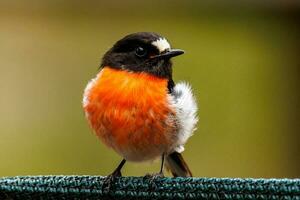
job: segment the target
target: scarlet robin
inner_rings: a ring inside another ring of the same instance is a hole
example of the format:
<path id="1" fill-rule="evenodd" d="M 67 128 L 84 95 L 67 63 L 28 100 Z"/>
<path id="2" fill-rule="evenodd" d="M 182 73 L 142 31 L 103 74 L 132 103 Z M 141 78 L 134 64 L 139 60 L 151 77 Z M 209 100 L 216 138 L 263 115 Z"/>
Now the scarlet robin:
<path id="1" fill-rule="evenodd" d="M 192 174 L 181 154 L 183 152 L 185 144 L 194 131 L 197 120 L 196 114 L 197 110 L 196 102 L 190 86 L 186 83 L 182 82 L 175 84 L 172 78 L 172 64 L 170 58 L 181 55 L 184 51 L 177 49 L 172 49 L 168 41 L 163 37 L 158 34 L 150 32 L 140 32 L 128 35 L 115 43 L 112 48 L 107 51 L 103 57 L 99 72 L 96 77 L 89 82 L 84 92 L 83 107 L 88 121 L 95 134 L 109 147 L 116 151 L 124 159 L 110 176 L 121 176 L 121 169 L 126 161 L 138 162 L 143 161 L 153 160 L 160 157 L 162 160 L 159 175 L 163 175 L 163 169 L 164 163 L 174 176 L 190 177 Z"/>

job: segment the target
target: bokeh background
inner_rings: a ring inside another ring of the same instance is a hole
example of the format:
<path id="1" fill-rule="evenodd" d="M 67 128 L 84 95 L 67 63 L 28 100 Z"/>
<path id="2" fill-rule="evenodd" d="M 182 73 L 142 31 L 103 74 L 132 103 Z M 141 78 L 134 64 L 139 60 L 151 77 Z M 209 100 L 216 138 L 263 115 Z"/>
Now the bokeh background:
<path id="1" fill-rule="evenodd" d="M 174 59 L 174 75 L 176 81 L 185 80 L 192 84 L 200 106 L 198 130 L 187 144 L 184 156 L 196 176 L 205 177 L 287 177 L 291 178 L 300 176 L 299 93 L 300 71 L 300 1 L 283 0 L 279 1 L 200 1 L 192 0 L 140 1 L 136 0 L 124 1 L 32 0 L 24 1 L 0 0 L 0 176 L 62 174 L 81 174 L 108 175 L 122 158 L 103 145 L 91 132 L 84 117 L 81 104 L 83 90 L 88 82 L 97 72 L 101 56 L 117 40 L 129 33 L 141 31 L 155 31 L 167 37 L 175 47 L 186 50 L 186 55 Z M 160 170 L 157 162 L 140 164 L 128 163 L 124 169 L 124 175 L 142 175 Z"/>

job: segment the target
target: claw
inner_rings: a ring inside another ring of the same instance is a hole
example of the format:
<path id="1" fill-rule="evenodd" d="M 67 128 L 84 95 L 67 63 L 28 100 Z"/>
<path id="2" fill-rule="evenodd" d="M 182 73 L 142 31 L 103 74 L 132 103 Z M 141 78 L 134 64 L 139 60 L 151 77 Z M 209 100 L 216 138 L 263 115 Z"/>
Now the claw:
<path id="1" fill-rule="evenodd" d="M 147 174 L 143 177 L 147 180 L 149 180 L 150 190 L 151 191 L 153 191 L 157 189 L 157 184 L 155 183 L 157 179 L 163 178 L 165 177 L 163 173 L 161 172 L 157 173 L 149 174 Z"/>
<path id="2" fill-rule="evenodd" d="M 113 182 L 114 182 L 117 177 L 121 177 L 122 176 L 121 171 L 122 168 L 126 161 L 124 158 L 119 165 L 113 172 L 113 173 L 107 176 L 103 182 L 102 187 L 103 194 L 104 193 L 109 193 L 112 187 Z"/>
<path id="3" fill-rule="evenodd" d="M 111 189 L 113 184 L 117 177 L 121 177 L 122 175 L 120 171 L 117 170 L 115 171 L 111 174 L 107 176 L 103 182 L 102 187 L 102 189 L 103 193 L 109 193 Z"/>

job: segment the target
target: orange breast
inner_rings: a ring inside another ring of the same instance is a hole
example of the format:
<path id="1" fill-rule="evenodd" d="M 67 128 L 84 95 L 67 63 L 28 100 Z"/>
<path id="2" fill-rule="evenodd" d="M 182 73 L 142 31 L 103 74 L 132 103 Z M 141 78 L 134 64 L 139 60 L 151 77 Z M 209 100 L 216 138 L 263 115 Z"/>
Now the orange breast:
<path id="1" fill-rule="evenodd" d="M 168 80 L 160 78 L 144 73 L 133 73 L 122 70 L 118 70 L 104 67 L 98 75 L 90 84 L 87 88 L 85 93 L 85 97 L 84 109 L 91 126 L 97 135 L 107 145 L 111 147 L 128 160 L 144 160 L 153 158 L 168 150 L 172 145 L 174 138 L 174 113 L 168 102 L 167 85 Z"/>

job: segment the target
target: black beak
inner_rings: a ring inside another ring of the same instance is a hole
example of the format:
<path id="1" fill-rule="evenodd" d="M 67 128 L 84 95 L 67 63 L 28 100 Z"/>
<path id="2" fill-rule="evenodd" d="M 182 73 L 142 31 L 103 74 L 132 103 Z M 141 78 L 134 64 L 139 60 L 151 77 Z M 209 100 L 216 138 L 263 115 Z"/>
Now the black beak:
<path id="1" fill-rule="evenodd" d="M 168 50 L 159 55 L 152 57 L 153 58 L 157 58 L 168 59 L 173 57 L 178 56 L 185 53 L 183 52 L 185 51 L 178 49 L 171 49 L 169 50 Z"/>

